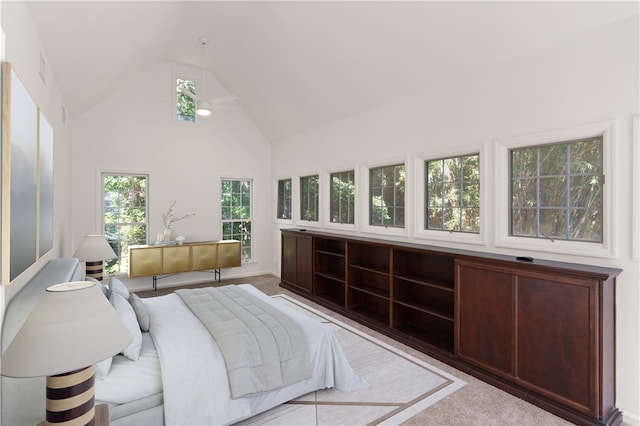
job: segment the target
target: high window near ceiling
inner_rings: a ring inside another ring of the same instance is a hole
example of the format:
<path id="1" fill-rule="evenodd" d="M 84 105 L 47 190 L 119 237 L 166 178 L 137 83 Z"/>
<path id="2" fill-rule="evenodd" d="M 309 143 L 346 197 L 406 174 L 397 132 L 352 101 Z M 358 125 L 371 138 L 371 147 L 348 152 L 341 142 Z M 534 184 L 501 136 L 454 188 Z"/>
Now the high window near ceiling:
<path id="1" fill-rule="evenodd" d="M 603 190 L 604 186 L 603 165 L 603 136 L 596 136 L 582 139 L 516 149 L 510 150 L 511 207 L 510 230 L 512 236 L 549 239 L 594 242 L 603 242 Z"/>
<path id="2" fill-rule="evenodd" d="M 237 240 L 241 242 L 241 256 L 243 262 L 252 261 L 252 179 L 221 179 L 221 196 L 222 240 Z"/>
<path id="3" fill-rule="evenodd" d="M 277 219 L 288 220 L 292 220 L 291 207 L 292 185 L 292 179 L 284 179 L 278 180 L 277 201 Z"/>
<path id="4" fill-rule="evenodd" d="M 319 175 L 312 175 L 308 176 L 300 177 L 300 220 L 313 221 L 317 222 L 319 219 Z"/>
<path id="5" fill-rule="evenodd" d="M 369 201 L 369 225 L 385 227 L 404 228 L 405 224 L 405 164 L 395 164 L 386 166 L 371 168 L 369 170 L 369 190 L 370 194 Z"/>
<path id="6" fill-rule="evenodd" d="M 425 229 L 453 232 L 480 233 L 480 173 L 479 154 L 461 156 L 425 161 Z"/>
<path id="7" fill-rule="evenodd" d="M 176 117 L 178 121 L 187 122 L 196 122 L 196 102 L 194 98 L 189 96 L 185 91 L 190 92 L 195 98 L 196 94 L 196 82 L 193 80 L 178 78 L 176 80 Z"/>
<path id="8" fill-rule="evenodd" d="M 355 208 L 355 189 L 354 170 L 335 172 L 330 174 L 330 221 L 333 223 L 354 224 Z"/>
<path id="9" fill-rule="evenodd" d="M 105 237 L 114 250 L 118 258 L 105 261 L 105 272 L 109 274 L 128 273 L 129 267 L 129 246 L 147 244 L 148 216 L 148 200 L 147 196 L 148 180 L 148 175 L 105 173 L 102 174 L 103 205 L 102 214 Z"/>

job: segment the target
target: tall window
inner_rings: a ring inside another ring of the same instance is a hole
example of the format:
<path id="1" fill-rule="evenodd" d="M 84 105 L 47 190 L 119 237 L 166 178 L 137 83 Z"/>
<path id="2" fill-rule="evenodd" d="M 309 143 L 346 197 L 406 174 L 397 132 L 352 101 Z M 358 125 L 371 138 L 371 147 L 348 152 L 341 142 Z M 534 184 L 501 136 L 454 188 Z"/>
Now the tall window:
<path id="1" fill-rule="evenodd" d="M 455 232 L 480 233 L 480 177 L 479 154 L 434 160 L 425 161 L 426 179 L 425 189 L 426 211 L 426 217 L 425 229 Z"/>
<path id="2" fill-rule="evenodd" d="M 252 257 L 252 180 L 248 179 L 223 179 L 221 182 L 221 196 L 222 240 L 237 240 L 241 242 L 242 258 L 243 261 L 250 261 Z"/>
<path id="3" fill-rule="evenodd" d="M 599 136 L 585 139 L 510 150 L 511 201 L 511 235 L 515 236 L 595 242 L 603 242 L 603 192 L 604 178 L 602 174 L 603 166 L 603 138 Z"/>
<path id="4" fill-rule="evenodd" d="M 354 209 L 355 193 L 354 170 L 338 172 L 330 174 L 331 187 L 330 190 L 330 212 L 331 222 L 335 223 L 354 224 Z"/>
<path id="5" fill-rule="evenodd" d="M 318 211 L 319 203 L 319 175 L 300 177 L 300 219 L 308 221 L 318 221 L 319 219 Z"/>
<path id="6" fill-rule="evenodd" d="M 195 99 L 196 91 L 196 86 L 195 81 L 178 78 L 176 80 L 177 119 L 180 121 L 191 122 L 196 122 L 196 103 Z M 185 91 L 192 93 L 193 97 L 189 96 Z"/>
<path id="7" fill-rule="evenodd" d="M 292 219 L 291 210 L 292 181 L 292 179 L 284 179 L 278 181 L 278 185 L 277 218 L 280 219 L 288 220 Z"/>
<path id="8" fill-rule="evenodd" d="M 102 177 L 103 199 L 103 214 L 104 232 L 107 240 L 118 256 L 116 259 L 105 262 L 105 270 L 106 274 L 127 273 L 129 269 L 129 245 L 142 245 L 147 243 L 148 216 L 147 187 L 148 179 L 147 175 L 123 174 L 112 174 L 104 173 Z"/>
<path id="9" fill-rule="evenodd" d="M 370 169 L 370 225 L 376 226 L 404 228 L 405 222 L 405 168 L 404 164 L 398 164 L 396 165 L 385 166 Z"/>

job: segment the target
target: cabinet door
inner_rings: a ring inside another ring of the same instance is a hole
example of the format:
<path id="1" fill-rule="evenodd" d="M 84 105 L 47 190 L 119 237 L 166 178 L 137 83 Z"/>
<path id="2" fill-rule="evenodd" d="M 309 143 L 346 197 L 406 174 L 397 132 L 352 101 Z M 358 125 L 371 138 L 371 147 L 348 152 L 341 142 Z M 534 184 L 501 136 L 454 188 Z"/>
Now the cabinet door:
<path id="1" fill-rule="evenodd" d="M 225 240 L 227 241 L 220 241 L 218 245 L 218 268 L 237 267 L 241 267 L 241 245 L 240 241 Z"/>
<path id="2" fill-rule="evenodd" d="M 310 293 L 312 292 L 312 237 L 298 236 L 296 242 L 296 281 L 298 286 Z"/>
<path id="3" fill-rule="evenodd" d="M 129 271 L 129 278 L 149 276 L 162 274 L 162 248 L 158 247 L 142 247 L 140 248 L 130 248 L 129 253 L 130 260 Z"/>
<path id="4" fill-rule="evenodd" d="M 456 263 L 455 352 L 456 356 L 500 376 L 512 378 L 515 374 L 515 315 L 514 278 L 510 272 L 483 267 L 485 265 L 462 261 Z"/>
<path id="5" fill-rule="evenodd" d="M 312 293 L 312 281 L 313 277 L 312 260 L 312 237 L 308 236 L 300 236 L 282 233 L 282 251 L 281 280 L 286 283 L 294 286 L 309 293 Z"/>
<path id="6" fill-rule="evenodd" d="M 214 269 L 218 268 L 218 244 L 212 243 L 207 244 L 199 244 L 191 246 L 192 252 L 193 271 L 202 270 Z"/>
<path id="7" fill-rule="evenodd" d="M 191 247 L 187 246 L 170 246 L 162 248 L 162 265 L 163 263 L 162 272 L 164 274 L 169 274 L 183 272 L 191 271 L 191 264 L 190 251 Z"/>
<path id="8" fill-rule="evenodd" d="M 283 233 L 281 240 L 281 280 L 286 283 L 291 284 L 296 284 L 296 237 L 297 236 Z"/>
<path id="9" fill-rule="evenodd" d="M 597 283 L 578 279 L 558 279 L 548 276 L 528 276 L 520 275 L 518 279 L 518 295 L 517 299 L 518 321 L 518 335 L 517 339 L 518 353 L 518 377 L 523 385 L 586 414 L 597 414 L 590 409 L 597 407 L 597 363 L 598 343 L 596 337 L 597 326 L 595 317 L 598 309 L 595 305 Z"/>

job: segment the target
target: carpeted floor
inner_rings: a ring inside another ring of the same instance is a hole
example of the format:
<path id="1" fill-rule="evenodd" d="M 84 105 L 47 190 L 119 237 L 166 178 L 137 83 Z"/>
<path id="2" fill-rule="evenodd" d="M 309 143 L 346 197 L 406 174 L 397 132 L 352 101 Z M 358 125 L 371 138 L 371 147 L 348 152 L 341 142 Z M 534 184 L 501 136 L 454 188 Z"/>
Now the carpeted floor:
<path id="1" fill-rule="evenodd" d="M 205 283 L 188 286 L 197 287 L 238 283 L 250 283 L 268 295 L 283 294 L 302 301 L 315 309 L 359 330 L 364 330 L 367 334 L 468 383 L 466 385 L 402 423 L 404 425 L 432 425 L 436 426 L 471 425 L 516 425 L 520 426 L 539 425 L 551 426 L 572 424 L 531 404 L 472 377 L 424 354 L 372 330 L 284 289 L 279 286 L 279 278 L 271 275 L 261 275 L 239 279 L 224 280 L 220 283 Z M 156 292 L 152 291 L 135 292 L 141 297 L 156 296 L 172 292 L 176 288 L 159 288 Z M 344 425 L 359 424 L 345 419 Z"/>

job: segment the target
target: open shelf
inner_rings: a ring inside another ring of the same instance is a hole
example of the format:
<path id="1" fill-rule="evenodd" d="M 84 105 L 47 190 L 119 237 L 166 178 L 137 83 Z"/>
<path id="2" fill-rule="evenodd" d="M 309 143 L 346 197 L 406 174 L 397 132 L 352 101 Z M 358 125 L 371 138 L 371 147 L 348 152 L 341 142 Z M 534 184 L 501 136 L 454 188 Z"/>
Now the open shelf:
<path id="1" fill-rule="evenodd" d="M 315 238 L 315 248 L 316 252 L 320 252 L 334 255 L 339 256 L 344 256 L 346 251 L 346 241 L 338 239 L 319 238 Z"/>
<path id="2" fill-rule="evenodd" d="M 380 273 L 389 273 L 390 265 L 390 250 L 388 247 L 376 245 L 355 243 L 350 242 L 348 245 L 348 250 L 349 266 L 376 271 Z"/>
<path id="3" fill-rule="evenodd" d="M 327 275 L 316 273 L 315 282 L 314 294 L 323 299 L 343 307 L 345 306 L 345 285 L 344 281 Z"/>
<path id="4" fill-rule="evenodd" d="M 350 286 L 348 292 L 348 309 L 358 313 L 368 318 L 389 326 L 389 311 L 390 307 L 388 297 L 382 297 L 378 294 L 355 287 Z"/>
<path id="5" fill-rule="evenodd" d="M 440 348 L 452 351 L 454 339 L 454 323 L 453 319 L 445 319 L 427 312 L 409 307 L 404 304 L 394 303 L 394 317 L 392 327 L 397 330 L 410 335 Z"/>
<path id="6" fill-rule="evenodd" d="M 357 268 L 352 266 L 349 270 L 348 284 L 349 288 L 355 288 L 367 293 L 388 299 L 390 295 L 390 291 L 389 274 L 381 274 L 376 271 L 372 271 L 368 269 Z"/>

